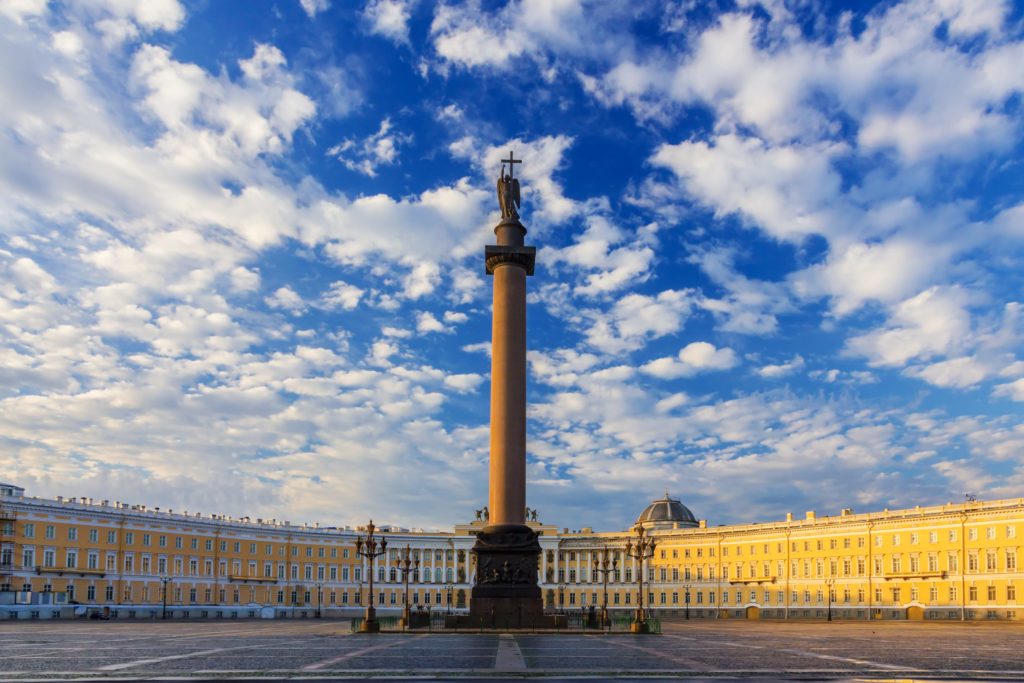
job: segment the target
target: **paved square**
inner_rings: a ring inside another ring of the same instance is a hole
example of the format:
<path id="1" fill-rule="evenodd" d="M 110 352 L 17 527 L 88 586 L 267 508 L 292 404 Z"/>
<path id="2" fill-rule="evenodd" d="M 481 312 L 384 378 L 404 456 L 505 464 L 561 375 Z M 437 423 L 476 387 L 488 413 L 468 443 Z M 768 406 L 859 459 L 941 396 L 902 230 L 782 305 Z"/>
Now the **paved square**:
<path id="1" fill-rule="evenodd" d="M 620 677 L 681 676 L 696 679 L 727 676 L 781 679 L 905 679 L 942 678 L 1024 681 L 1024 625 L 1001 623 L 862 623 L 682 622 L 665 624 L 663 635 L 417 633 L 368 635 L 350 633 L 347 621 L 239 621 L 235 622 L 13 622 L 0 624 L 0 680 L 185 678 L 334 678 L 371 676 L 452 678 L 529 677 Z"/>

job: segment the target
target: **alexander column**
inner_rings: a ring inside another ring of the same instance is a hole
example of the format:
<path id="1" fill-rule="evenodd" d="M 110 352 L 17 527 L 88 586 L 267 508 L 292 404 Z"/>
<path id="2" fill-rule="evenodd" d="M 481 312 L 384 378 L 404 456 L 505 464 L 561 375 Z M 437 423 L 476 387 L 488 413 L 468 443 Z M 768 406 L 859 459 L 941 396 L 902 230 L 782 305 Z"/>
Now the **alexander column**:
<path id="1" fill-rule="evenodd" d="M 535 248 L 524 244 L 526 229 L 519 220 L 520 186 L 514 175 L 514 165 L 522 162 L 510 157 L 505 159 L 496 185 L 502 218 L 494 230 L 497 244 L 485 247 L 486 272 L 493 276 L 491 411 L 489 487 L 489 523 L 478 536 L 473 551 L 477 559 L 476 582 L 472 593 L 470 625 L 495 628 L 542 625 L 543 605 L 538 579 L 539 544 L 536 533 L 525 524 L 526 492 L 526 278 L 534 273 Z"/>

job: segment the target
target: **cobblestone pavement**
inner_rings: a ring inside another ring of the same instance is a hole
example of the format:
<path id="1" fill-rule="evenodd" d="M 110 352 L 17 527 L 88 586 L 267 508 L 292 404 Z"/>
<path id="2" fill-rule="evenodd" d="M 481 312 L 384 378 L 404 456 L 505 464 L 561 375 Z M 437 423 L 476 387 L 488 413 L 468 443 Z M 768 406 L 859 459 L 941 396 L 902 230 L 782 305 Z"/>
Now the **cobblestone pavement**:
<path id="1" fill-rule="evenodd" d="M 34 622 L 0 623 L 0 680 L 118 679 L 331 678 L 378 676 L 393 678 L 496 678 L 538 676 L 562 679 L 604 677 L 629 678 L 686 677 L 692 681 L 728 677 L 792 680 L 801 678 L 854 680 L 879 679 L 904 681 L 926 679 L 1024 680 L 1024 625 L 1006 624 L 703 622 L 667 623 L 661 635 L 419 633 L 370 635 L 349 633 L 348 622 L 314 621 L 239 621 L 231 622 Z"/>

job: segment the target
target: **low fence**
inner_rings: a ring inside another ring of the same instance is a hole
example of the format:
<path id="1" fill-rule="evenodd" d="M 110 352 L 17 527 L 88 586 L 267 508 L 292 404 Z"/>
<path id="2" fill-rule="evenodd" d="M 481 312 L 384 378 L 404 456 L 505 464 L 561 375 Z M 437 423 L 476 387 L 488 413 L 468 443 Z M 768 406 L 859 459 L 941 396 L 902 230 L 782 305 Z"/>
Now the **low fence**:
<path id="1" fill-rule="evenodd" d="M 619 632 L 623 633 L 632 631 L 636 615 L 612 615 L 606 624 L 602 624 L 586 612 L 575 611 L 563 613 L 566 625 L 543 630 L 547 631 L 554 630 L 593 632 Z M 482 626 L 445 629 L 444 612 L 430 613 L 426 628 L 404 629 L 400 616 L 378 616 L 376 620 L 381 632 L 401 632 L 409 629 L 418 632 L 452 630 L 450 631 L 476 632 L 491 630 Z M 649 616 L 646 620 L 649 633 L 661 633 L 662 620 L 655 616 Z M 350 628 L 353 633 L 360 631 L 365 620 L 363 616 L 350 619 Z M 499 628 L 495 630 L 518 630 Z M 541 630 L 539 629 L 523 629 L 527 630 Z"/>

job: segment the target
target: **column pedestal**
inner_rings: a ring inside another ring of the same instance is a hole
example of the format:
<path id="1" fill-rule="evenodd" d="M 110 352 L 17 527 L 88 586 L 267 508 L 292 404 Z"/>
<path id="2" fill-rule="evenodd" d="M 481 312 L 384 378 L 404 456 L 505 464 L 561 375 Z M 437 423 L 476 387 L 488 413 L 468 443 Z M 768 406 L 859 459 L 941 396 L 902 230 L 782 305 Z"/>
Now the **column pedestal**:
<path id="1" fill-rule="evenodd" d="M 526 525 L 503 524 L 485 527 L 479 535 L 472 551 L 476 558 L 476 574 L 467 626 L 471 627 L 495 629 L 548 627 L 550 620 L 544 616 L 541 590 L 538 584 L 538 566 L 541 550 L 536 533 Z"/>

